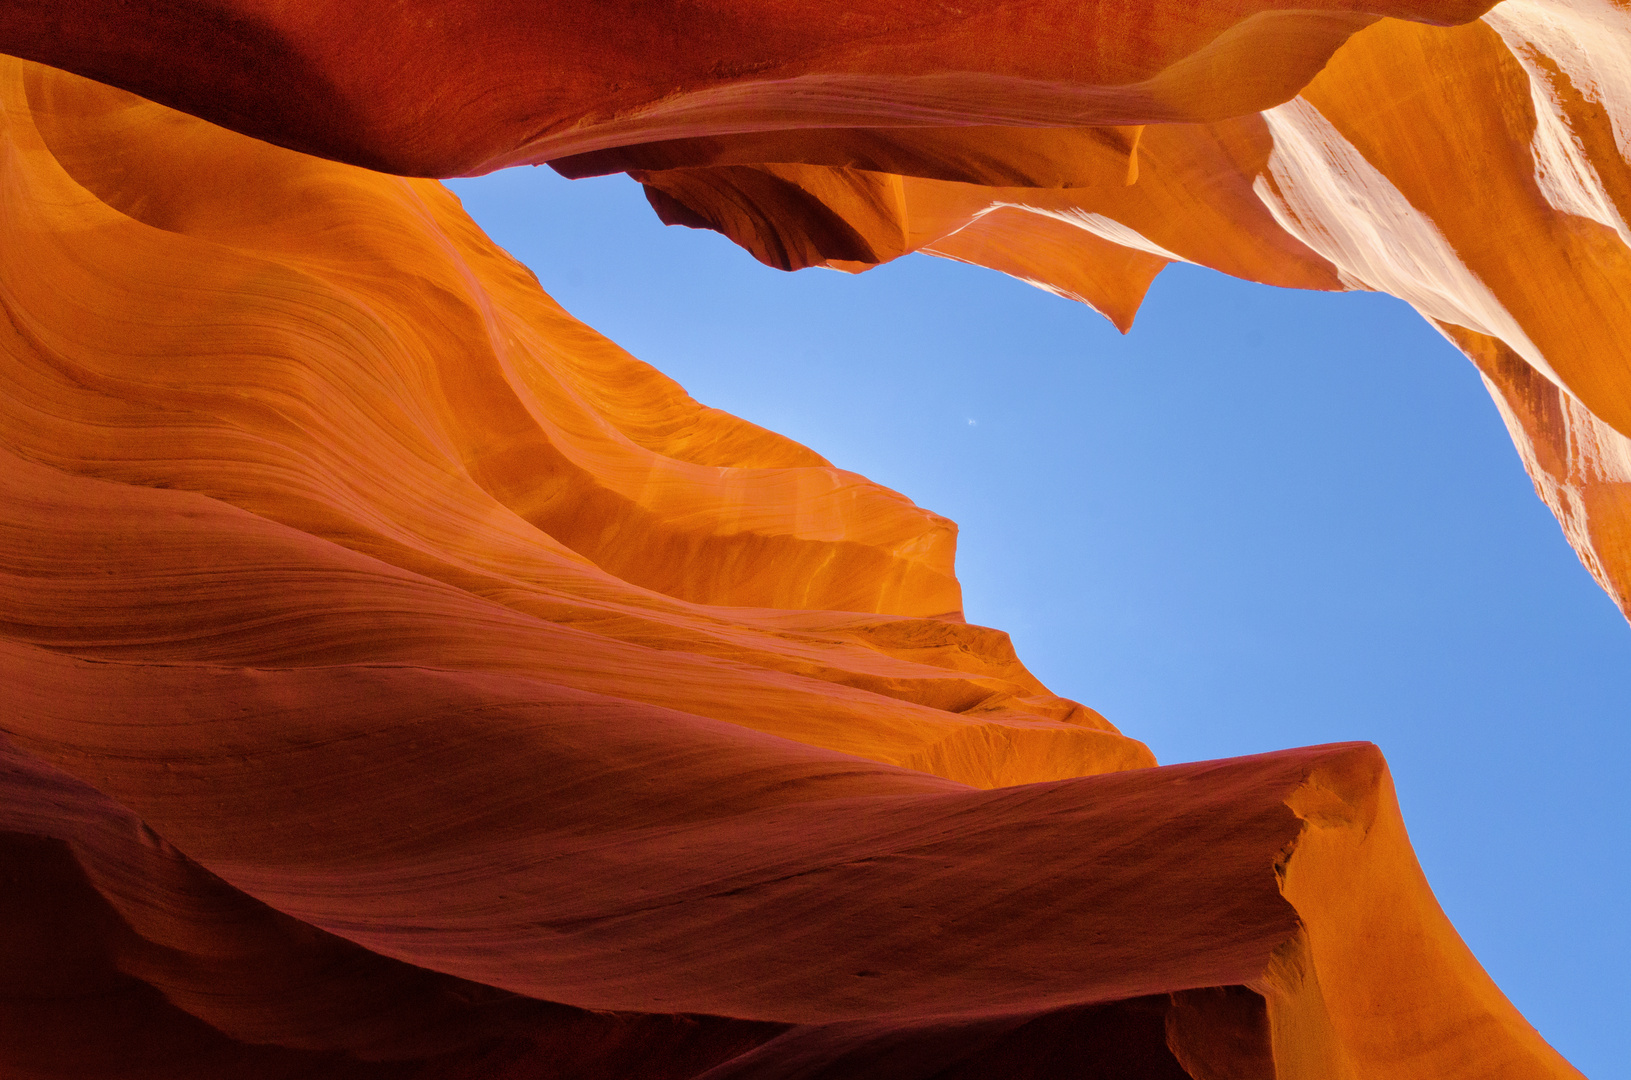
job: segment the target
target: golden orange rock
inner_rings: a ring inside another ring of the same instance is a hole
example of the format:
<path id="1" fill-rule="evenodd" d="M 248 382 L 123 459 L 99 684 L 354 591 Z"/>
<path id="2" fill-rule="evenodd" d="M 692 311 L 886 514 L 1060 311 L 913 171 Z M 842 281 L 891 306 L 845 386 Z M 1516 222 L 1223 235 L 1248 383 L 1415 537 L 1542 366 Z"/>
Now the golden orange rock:
<path id="1" fill-rule="evenodd" d="M 698 141 L 602 152 L 556 163 L 569 176 L 626 168 L 645 183 L 663 220 L 721 230 L 768 264 L 858 270 L 915 250 L 987 265 L 1090 304 L 1126 331 L 1149 282 L 1167 261 L 1185 260 L 1258 282 L 1296 287 L 1385 291 L 1407 300 L 1483 369 L 1536 484 L 1589 569 L 1630 616 L 1631 361 L 1621 328 L 1631 324 L 1631 167 L 1626 163 L 1631 140 L 1631 16 L 1605 0 L 1510 0 L 1471 25 L 1437 28 L 1388 18 L 1355 33 L 1296 98 L 1261 113 L 1200 125 L 1163 123 L 1134 136 L 1126 129 L 973 129 L 868 133 L 891 149 L 836 158 L 820 138 L 802 153 L 781 134 L 771 164 L 725 164 L 767 149 L 747 135 L 743 152 Z M 940 164 L 958 157 L 977 163 L 961 174 Z"/>
<path id="2" fill-rule="evenodd" d="M 994 267 L 1094 305 L 1126 329 L 1153 275 L 1180 258 L 1286 287 L 1387 289 L 1408 299 L 1478 361 L 1569 537 L 1622 604 L 1630 591 L 1631 378 L 1619 352 L 1624 248 L 1620 8 L 1521 0 L 1494 9 L 1446 3 L 1284 12 L 1256 5 L 772 6 L 532 7 L 418 2 L 388 5 L 81 5 L 0 13 L 0 48 L 124 86 L 124 91 L 20 59 L 0 62 L 0 456 L 1 854 L 21 885 L 0 899 L 0 1073 L 23 1077 L 928 1077 L 1457 1078 L 1576 1076 L 1495 989 L 1442 915 L 1413 858 L 1381 755 L 1361 743 L 1166 768 L 1090 709 L 1050 694 L 1016 659 L 1005 635 L 961 621 L 951 523 L 783 438 L 708 408 L 565 313 L 432 182 L 363 169 L 442 174 L 546 158 L 568 173 L 632 170 L 666 220 L 721 229 L 768 263 L 858 270 L 916 249 Z M 125 92 L 132 89 L 241 129 L 233 132 Z"/>
<path id="3" fill-rule="evenodd" d="M 778 436 L 692 402 L 671 382 L 575 321 L 539 290 L 531 274 L 484 238 L 441 185 L 386 176 L 285 152 L 79 79 L 12 62 L 6 70 L 11 211 L 6 214 L 4 298 L 11 313 L 4 422 L 19 484 L 24 461 L 120 486 L 29 505 L 11 552 L 38 551 L 53 584 L 9 602 L 14 639 L 110 660 L 322 664 L 358 661 L 549 672 L 564 685 L 750 723 L 761 730 L 991 786 L 1152 763 L 1147 751 L 1082 706 L 1053 697 L 1017 662 L 1004 634 L 962 623 L 950 523 Z M 194 603 L 173 577 L 207 551 L 243 578 L 241 603 Z M 313 572 L 329 583 L 308 593 L 260 588 L 279 565 L 298 582 Z M 49 559 L 98 551 L 78 588 Z M 171 506 L 164 488 L 210 496 L 198 513 Z M 387 610 L 415 624 L 390 631 Z M 84 509 L 109 497 L 119 513 Z"/>

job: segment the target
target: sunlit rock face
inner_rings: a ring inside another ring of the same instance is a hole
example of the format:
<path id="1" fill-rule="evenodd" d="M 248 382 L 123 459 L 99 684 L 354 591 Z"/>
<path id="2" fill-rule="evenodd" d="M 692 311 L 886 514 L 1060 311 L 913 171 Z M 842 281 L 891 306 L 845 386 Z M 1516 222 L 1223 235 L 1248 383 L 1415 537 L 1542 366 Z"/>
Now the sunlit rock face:
<path id="1" fill-rule="evenodd" d="M 990 266 L 1091 304 L 1126 328 L 1154 274 L 1177 258 L 1292 288 L 1381 288 L 1408 299 L 1479 363 L 1540 489 L 1595 574 L 1622 603 L 1631 592 L 1631 376 L 1620 349 L 1631 37 L 1609 3 L 1411 4 L 1276 11 L 1259 5 L 548 5 L 418 2 L 344 5 L 87 3 L 0 10 L 0 104 L 0 665 L 8 692 L 0 709 L 0 1073 L 8 1077 L 733 1077 L 1522 1078 L 1577 1076 L 1503 999 L 1444 919 L 1415 863 L 1381 755 L 1362 743 L 1158 769 L 1144 746 L 1030 676 L 1001 633 L 962 622 L 951 523 L 783 438 L 708 408 L 562 311 L 428 176 L 546 160 L 570 175 L 633 171 L 666 221 L 717 228 L 772 265 L 862 269 L 916 249 Z"/>
<path id="2" fill-rule="evenodd" d="M 1537 486 L 1589 570 L 1629 616 L 1631 608 L 1631 291 L 1631 12 L 1607 0 L 1508 0 L 1474 23 L 1446 28 L 1386 18 L 1354 33 L 1296 97 L 1261 112 L 1208 123 L 1066 130 L 982 128 L 819 133 L 802 145 L 794 133 L 673 141 L 570 157 L 554 164 L 571 176 L 625 169 L 642 181 L 665 222 L 718 229 L 770 265 L 859 270 L 916 250 L 999 269 L 1097 308 L 1125 332 L 1154 276 L 1170 261 L 1196 262 L 1248 280 L 1299 288 L 1376 290 L 1404 298 L 1479 365 Z"/>

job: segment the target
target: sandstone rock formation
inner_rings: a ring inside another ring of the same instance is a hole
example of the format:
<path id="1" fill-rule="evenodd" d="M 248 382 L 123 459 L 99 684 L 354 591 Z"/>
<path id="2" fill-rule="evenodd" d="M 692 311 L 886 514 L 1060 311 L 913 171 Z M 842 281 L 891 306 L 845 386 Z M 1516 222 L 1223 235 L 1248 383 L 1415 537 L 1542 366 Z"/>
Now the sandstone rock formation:
<path id="1" fill-rule="evenodd" d="M 1283 11 L 1249 3 L 1105 5 L 549 5 L 431 1 L 321 5 L 150 1 L 0 8 L 0 158 L 0 593 L 0 846 L 8 885 L 0 944 L 0 1074 L 23 1077 L 1269 1077 L 1559 1077 L 1576 1075 L 1505 1001 L 1448 925 L 1414 862 L 1381 756 L 1356 744 L 1164 768 L 1092 710 L 1049 693 L 997 632 L 962 622 L 950 523 L 778 436 L 708 408 L 565 313 L 426 176 L 547 160 L 570 175 L 630 170 L 666 221 L 719 229 L 770 264 L 859 270 L 916 249 L 990 266 L 1086 301 L 1126 328 L 1154 274 L 1177 258 L 1292 288 L 1384 288 L 1412 302 L 1481 365 L 1542 492 L 1606 589 L 1631 597 L 1631 376 L 1622 345 L 1630 32 L 1609 0 L 1373 5 Z"/>
<path id="2" fill-rule="evenodd" d="M 1016 123 L 1070 125 L 1213 120 L 1255 112 L 1291 98 L 1349 36 L 1382 15 L 1452 24 L 1475 18 L 1490 5 L 1480 0 L 1316 0 L 1291 10 L 1254 0 L 1099 2 L 1036 0 L 966 8 L 901 0 L 856 4 L 826 0 L 663 2 L 556 0 L 545 7 L 514 0 L 351 0 L 345 4 L 302 5 L 260 0 L 62 0 L 55 4 L 18 3 L 0 9 L 0 39 L 10 54 L 71 70 L 287 147 L 406 175 L 450 176 L 650 141 L 764 131 Z"/>
<path id="3" fill-rule="evenodd" d="M 1631 617 L 1631 348 L 1621 331 L 1631 320 L 1631 13 L 1607 0 L 1508 0 L 1478 22 L 1449 28 L 1385 19 L 1356 33 L 1296 98 L 1258 114 L 1206 124 L 1165 124 L 1130 129 L 898 132 L 866 134 L 879 148 L 797 151 L 786 136 L 739 151 L 726 140 L 689 140 L 577 156 L 555 164 L 570 176 L 626 168 L 645 183 L 664 221 L 718 229 L 771 265 L 860 269 L 917 250 L 996 268 L 1093 306 L 1126 331 L 1151 280 L 1170 261 L 1188 261 L 1258 282 L 1294 287 L 1385 291 L 1407 300 L 1479 366 L 1539 490 L 1593 575 Z M 949 140 L 964 141 L 975 166 L 959 172 Z M 739 164 L 759 153 L 771 164 Z"/>

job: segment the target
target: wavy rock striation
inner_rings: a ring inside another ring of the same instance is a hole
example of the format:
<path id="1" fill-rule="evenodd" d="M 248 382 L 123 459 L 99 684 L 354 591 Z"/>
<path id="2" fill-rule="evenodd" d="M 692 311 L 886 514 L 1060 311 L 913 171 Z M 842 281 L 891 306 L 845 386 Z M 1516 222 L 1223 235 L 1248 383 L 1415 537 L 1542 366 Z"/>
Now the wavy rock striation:
<path id="1" fill-rule="evenodd" d="M 717 228 L 772 265 L 862 269 L 915 249 L 990 266 L 1090 303 L 1126 328 L 1154 274 L 1177 258 L 1292 288 L 1382 288 L 1408 299 L 1480 364 L 1539 487 L 1605 588 L 1631 596 L 1631 377 L 1623 357 L 1628 33 L 1608 0 L 1480 5 L 1020 4 L 962 10 L 913 4 L 570 5 L 461 4 L 143 3 L 11 6 L 1 16 L 0 128 L 0 663 L 0 866 L 0 1072 L 17 1077 L 831 1077 L 1512 1078 L 1576 1076 L 1495 989 L 1444 918 L 1414 861 L 1381 755 L 1363 743 L 1156 769 L 1145 747 L 1029 675 L 1002 633 L 962 622 L 950 523 L 790 441 L 709 408 L 568 316 L 429 179 L 545 159 L 570 175 L 630 170 L 666 221 Z"/>
<path id="2" fill-rule="evenodd" d="M 801 150 L 787 134 L 662 143 L 578 156 L 553 163 L 571 177 L 625 169 L 646 184 L 654 208 L 669 223 L 718 229 L 770 265 L 860 270 L 914 250 L 989 266 L 1097 308 L 1125 332 L 1154 276 L 1170 261 L 1186 261 L 1255 281 L 1295 288 L 1383 290 L 1408 301 L 1479 366 L 1538 489 L 1594 577 L 1631 617 L 1631 363 L 1631 226 L 1631 14 L 1608 0 L 1508 0 L 1474 23 L 1448 28 L 1385 18 L 1355 33 L 1295 98 L 1257 114 L 1203 124 L 1171 123 L 1140 128 L 873 130 L 858 148 L 816 142 Z"/>
<path id="3" fill-rule="evenodd" d="M 1212 120 L 1257 111 L 1291 99 L 1350 35 L 1383 15 L 1451 24 L 1475 18 L 1490 6 L 1485 0 L 1302 0 L 1292 9 L 1255 0 L 1027 1 L 964 8 L 902 0 L 857 4 L 831 0 L 555 1 L 544 7 L 518 0 L 351 0 L 346 4 L 304 5 L 262 0 L 62 0 L 0 9 L 0 40 L 6 52 L 82 74 L 293 149 L 406 175 L 450 176 L 658 140 L 778 130 L 986 124 L 1079 125 Z"/>
<path id="4" fill-rule="evenodd" d="M 1298 288 L 1384 290 L 1408 300 L 1480 365 L 1534 481 L 1592 574 L 1630 615 L 1631 362 L 1624 341 L 1631 152 L 1631 17 L 1616 0 L 1330 2 L 1285 9 L 1245 0 L 1078 3 L 1026 0 L 993 10 L 916 4 L 754 3 L 550 4 L 548 15 L 512 0 L 365 0 L 316 7 L 247 0 L 75 0 L 0 10 L 0 49 L 115 85 L 282 146 L 397 174 L 446 177 L 544 161 L 571 177 L 627 171 L 642 181 L 663 221 L 722 231 L 770 266 L 826 265 L 855 272 L 914 250 L 985 265 L 1089 304 L 1126 331 L 1151 280 L 1168 261 L 1185 260 L 1259 282 Z"/>

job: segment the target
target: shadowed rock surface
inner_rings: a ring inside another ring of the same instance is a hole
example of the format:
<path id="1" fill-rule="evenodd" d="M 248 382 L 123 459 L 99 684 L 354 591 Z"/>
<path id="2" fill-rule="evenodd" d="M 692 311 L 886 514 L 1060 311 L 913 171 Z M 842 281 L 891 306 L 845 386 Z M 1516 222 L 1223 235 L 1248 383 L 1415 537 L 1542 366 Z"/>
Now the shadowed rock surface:
<path id="1" fill-rule="evenodd" d="M 632 171 L 665 221 L 721 230 L 769 264 L 859 270 L 916 249 L 993 267 L 1094 305 L 1125 330 L 1154 274 L 1178 258 L 1286 287 L 1384 289 L 1409 300 L 1479 364 L 1539 488 L 1591 570 L 1624 607 L 1631 590 L 1631 371 L 1623 346 L 1631 32 L 1607 0 L 1408 5 L 1285 12 L 1256 5 L 710 5 L 706 8 L 422 3 L 389 5 L 17 4 L 1 14 L 0 131 L 0 666 L 8 693 L 0 711 L 0 1071 L 14 1077 L 929 1077 L 1454 1078 L 1575 1076 L 1493 986 L 1442 915 L 1415 862 L 1380 753 L 1360 743 L 1158 768 L 1144 746 L 1030 676 L 1002 633 L 962 621 L 951 523 L 777 435 L 708 408 L 565 313 L 426 176 L 547 160 L 569 175 Z"/>

